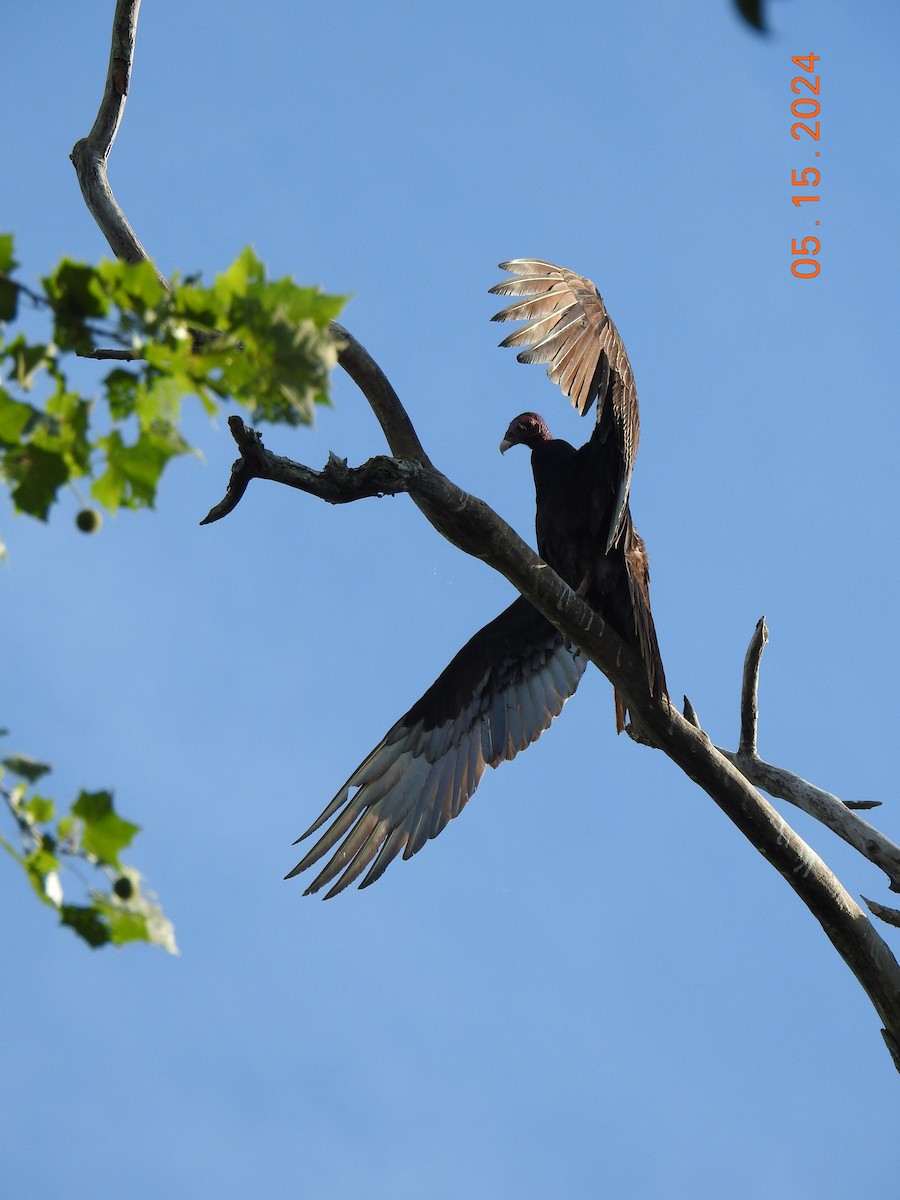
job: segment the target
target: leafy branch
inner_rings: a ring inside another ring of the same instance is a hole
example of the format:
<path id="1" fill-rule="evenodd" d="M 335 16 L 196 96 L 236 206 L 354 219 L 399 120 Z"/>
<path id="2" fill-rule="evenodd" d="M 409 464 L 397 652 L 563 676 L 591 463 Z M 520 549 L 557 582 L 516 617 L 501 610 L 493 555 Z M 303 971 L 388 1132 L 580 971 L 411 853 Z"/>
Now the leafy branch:
<path id="1" fill-rule="evenodd" d="M 226 399 L 246 407 L 257 421 L 295 425 L 312 423 L 316 404 L 327 404 L 328 373 L 337 360 L 337 348 L 327 329 L 345 301 L 313 287 L 300 287 L 289 278 L 270 280 L 262 263 L 249 247 L 207 287 L 196 276 L 165 283 L 148 262 L 105 261 L 95 266 L 64 259 L 35 291 L 16 280 L 12 235 L 0 235 L 0 478 L 9 484 L 15 509 L 45 521 L 63 486 L 86 477 L 93 502 L 103 509 L 153 507 L 161 472 L 173 457 L 196 452 L 179 430 L 184 399 L 195 395 L 211 417 Z M 86 397 L 70 385 L 67 371 L 73 357 L 121 360 L 100 379 L 100 397 Z M 13 328 L 23 301 L 49 319 L 46 337 L 35 341 Z"/>
<path id="2" fill-rule="evenodd" d="M 0 835 L 0 846 L 19 864 L 40 900 L 58 911 L 61 924 L 69 927 L 93 948 L 144 940 L 177 955 L 174 929 L 151 893 L 143 889 L 141 873 L 120 859 L 120 855 L 131 843 L 140 828 L 117 814 L 110 791 L 81 792 L 69 809 L 58 816 L 58 804 L 33 787 L 51 771 L 50 765 L 25 755 L 12 755 L 0 761 L 0 798 L 16 825 L 17 844 Z M 66 902 L 62 879 L 65 867 L 84 893 L 82 902 Z M 74 868 L 79 862 L 89 866 L 98 885 L 86 883 Z"/>

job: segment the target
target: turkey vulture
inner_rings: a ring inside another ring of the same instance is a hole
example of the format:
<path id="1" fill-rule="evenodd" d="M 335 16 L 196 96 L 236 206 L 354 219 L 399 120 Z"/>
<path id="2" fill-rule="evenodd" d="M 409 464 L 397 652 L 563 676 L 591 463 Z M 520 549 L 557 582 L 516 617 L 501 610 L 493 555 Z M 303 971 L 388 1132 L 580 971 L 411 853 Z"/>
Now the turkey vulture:
<path id="1" fill-rule="evenodd" d="M 325 899 L 341 891 L 365 872 L 360 888 L 375 882 L 398 854 L 409 858 L 458 814 L 476 789 L 486 765 L 495 767 L 535 741 L 576 690 L 587 661 L 526 599 L 520 597 L 469 641 L 427 691 L 395 725 L 354 772 L 299 842 L 327 824 L 327 828 L 287 879 L 331 855 L 304 893 L 311 894 L 334 881 Z M 548 364 L 547 373 L 583 416 L 596 400 L 596 421 L 591 438 L 581 450 L 553 437 L 537 413 L 523 413 L 510 424 L 499 449 L 522 443 L 531 449 L 537 501 L 536 530 L 539 554 L 643 657 L 649 692 L 658 697 L 665 693 L 665 681 L 650 608 L 646 550 L 630 519 L 629 490 L 639 436 L 637 396 L 626 350 L 595 286 L 585 278 L 541 260 L 521 259 L 500 264 L 515 277 L 490 289 L 495 294 L 522 297 L 493 319 L 527 322 L 500 345 L 522 347 L 518 361 Z M 616 728 L 625 728 L 625 704 L 616 693 Z"/>

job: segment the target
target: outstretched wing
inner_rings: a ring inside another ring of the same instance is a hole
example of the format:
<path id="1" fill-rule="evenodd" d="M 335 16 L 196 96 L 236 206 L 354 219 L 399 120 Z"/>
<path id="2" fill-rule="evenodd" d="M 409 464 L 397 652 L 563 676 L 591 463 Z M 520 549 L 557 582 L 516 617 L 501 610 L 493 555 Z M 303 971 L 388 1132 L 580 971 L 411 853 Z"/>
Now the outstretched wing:
<path id="1" fill-rule="evenodd" d="M 493 321 L 523 321 L 527 324 L 500 342 L 503 347 L 526 347 L 517 355 L 519 362 L 547 364 L 547 375 L 568 396 L 581 416 L 597 401 L 595 439 L 606 441 L 611 426 L 621 461 L 607 549 L 620 542 L 624 529 L 624 518 L 639 439 L 639 409 L 633 373 L 624 345 L 595 285 L 589 279 L 540 259 L 516 259 L 499 264 L 514 276 L 490 288 L 491 294 L 524 297 L 493 316 Z"/>
<path id="2" fill-rule="evenodd" d="M 299 842 L 330 821 L 331 825 L 286 878 L 294 877 L 338 848 L 304 893 L 310 895 L 337 878 L 325 898 L 338 894 L 368 868 L 360 888 L 375 882 L 399 852 L 409 858 L 460 812 L 476 788 L 486 766 L 495 767 L 535 741 L 576 690 L 587 661 L 522 597 L 470 639 L 432 686 L 366 758 Z"/>

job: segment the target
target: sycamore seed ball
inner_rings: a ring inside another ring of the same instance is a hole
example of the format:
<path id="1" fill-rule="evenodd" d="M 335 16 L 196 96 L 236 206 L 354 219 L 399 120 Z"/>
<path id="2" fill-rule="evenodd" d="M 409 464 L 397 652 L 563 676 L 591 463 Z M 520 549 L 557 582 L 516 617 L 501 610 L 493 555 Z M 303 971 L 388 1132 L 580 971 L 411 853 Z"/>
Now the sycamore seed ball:
<path id="1" fill-rule="evenodd" d="M 96 532 L 100 527 L 102 523 L 102 518 L 100 514 L 97 510 L 90 508 L 84 508 L 77 513 L 76 520 L 76 524 L 79 530 L 88 534 Z"/>

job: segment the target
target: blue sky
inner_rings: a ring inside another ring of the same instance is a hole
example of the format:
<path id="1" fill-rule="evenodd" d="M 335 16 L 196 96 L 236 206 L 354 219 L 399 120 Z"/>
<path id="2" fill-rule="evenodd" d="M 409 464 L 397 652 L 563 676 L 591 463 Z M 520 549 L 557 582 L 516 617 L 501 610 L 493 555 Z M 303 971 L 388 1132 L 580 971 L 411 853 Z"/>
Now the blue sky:
<path id="1" fill-rule="evenodd" d="M 467 638 L 511 600 L 509 584 L 440 541 L 405 498 L 334 508 L 260 482 L 218 526 L 196 524 L 222 493 L 234 451 L 228 435 L 194 412 L 188 423 L 206 458 L 170 467 L 154 514 L 122 515 L 89 539 L 75 531 L 73 496 L 45 528 L 0 508 L 11 561 L 1 569 L 3 717 L 14 747 L 53 761 L 56 795 L 111 785 L 121 811 L 145 827 L 132 856 L 176 923 L 181 958 L 142 948 L 89 953 L 4 871 L 0 1168 L 9 1193 L 84 1196 L 115 1183 L 132 1197 L 291 1194 L 321 1197 L 650 1197 L 745 1200 L 882 1194 L 896 1179 L 897 1082 L 870 1005 L 809 914 L 714 806 L 663 757 L 615 736 L 611 687 L 594 671 L 538 745 L 485 779 L 463 815 L 411 862 L 395 864 L 376 887 L 323 905 L 280 877 L 297 861 L 290 843 Z M 109 174 L 118 198 L 162 270 L 216 272 L 251 241 L 272 271 L 353 295 L 344 319 L 392 377 L 435 464 L 532 537 L 534 497 L 526 454 L 497 455 L 509 418 L 532 407 L 573 442 L 589 434 L 542 374 L 496 348 L 496 262 L 538 255 L 587 273 L 599 286 L 630 351 L 643 411 L 632 507 L 652 557 L 654 613 L 672 695 L 689 694 L 713 739 L 736 744 L 741 660 L 757 617 L 766 613 L 772 638 L 762 666 L 760 752 L 843 797 L 886 800 L 875 820 L 896 841 L 897 413 L 894 399 L 898 284 L 897 6 L 798 0 L 771 5 L 772 37 L 746 33 L 724 1 L 540 5 L 295 4 L 191 6 L 160 0 L 142 8 L 133 89 Z M 17 7 L 7 17 L 2 227 L 14 229 L 26 277 L 38 277 L 63 254 L 94 261 L 106 248 L 82 204 L 67 153 L 92 124 L 106 68 L 111 2 Z M 341 375 L 314 431 L 269 431 L 270 448 L 318 466 L 332 449 L 355 463 L 384 448 L 375 419 Z M 791 205 L 790 170 L 821 164 L 821 277 L 799 282 L 790 275 L 790 237 L 810 235 L 810 214 Z M 822 152 L 790 138 L 791 55 L 820 54 Z M 891 903 L 880 875 L 807 819 L 785 812 L 851 890 Z"/>

